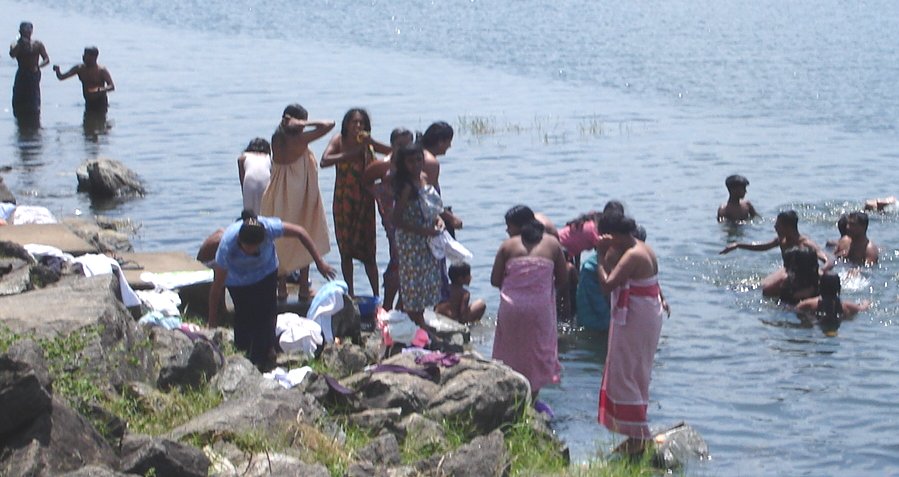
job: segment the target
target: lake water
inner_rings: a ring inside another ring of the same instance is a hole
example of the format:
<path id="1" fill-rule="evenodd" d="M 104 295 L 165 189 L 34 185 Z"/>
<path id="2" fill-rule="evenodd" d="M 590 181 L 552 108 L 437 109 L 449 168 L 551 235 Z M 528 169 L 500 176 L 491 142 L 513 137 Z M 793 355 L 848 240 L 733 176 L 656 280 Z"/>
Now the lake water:
<path id="1" fill-rule="evenodd" d="M 863 279 L 844 284 L 844 300 L 872 299 L 874 309 L 843 325 L 837 338 L 827 338 L 817 329 L 798 328 L 795 315 L 760 297 L 759 281 L 781 261 L 776 252 L 716 254 L 729 240 L 770 241 L 775 213 L 793 207 L 800 213 L 800 229 L 821 244 L 835 237 L 838 214 L 859 208 L 864 198 L 898 193 L 899 121 L 899 4 L 892 2 L 799 1 L 501 2 L 472 1 L 264 2 L 0 1 L 8 41 L 14 41 L 19 20 L 32 20 L 54 63 L 74 65 L 86 45 L 96 44 L 116 83 L 107 128 L 84 127 L 78 82 L 58 82 L 44 69 L 42 125 L 36 132 L 17 129 L 6 95 L 0 110 L 0 162 L 5 180 L 21 202 L 46 206 L 57 214 L 94 213 L 131 218 L 142 225 L 133 241 L 137 250 L 181 250 L 193 254 L 205 235 L 239 215 L 241 201 L 234 159 L 253 136 L 269 137 L 286 103 L 301 102 L 314 118 L 340 119 L 349 107 L 365 106 L 372 115 L 375 136 L 384 139 L 396 125 L 422 130 L 437 119 L 452 123 L 458 134 L 442 165 L 443 197 L 466 222 L 458 238 L 474 252 L 472 294 L 486 298 L 493 316 L 499 299 L 488 278 L 494 254 L 504 235 L 503 212 L 522 202 L 560 222 L 619 198 L 646 229 L 660 260 L 662 284 L 674 312 L 663 328 L 651 388 L 650 420 L 660 426 L 687 420 L 709 443 L 713 459 L 689 466 L 688 475 L 899 475 L 895 395 L 899 386 L 898 213 L 873 215 L 868 233 L 882 247 L 881 264 L 863 271 Z M 556 410 L 555 427 L 578 461 L 607 450 L 617 440 L 594 421 L 604 356 L 595 337 L 573 331 L 560 336 L 563 383 L 540 393 Z M 118 158 L 142 176 L 149 190 L 145 198 L 98 205 L 74 191 L 76 165 L 95 156 Z M 715 223 L 715 207 L 726 198 L 724 177 L 737 172 L 750 178 L 748 197 L 764 217 L 738 230 Z M 475 347 L 489 355 L 493 330 L 491 318 L 474 331 Z M 8 96 L 16 66 L 7 58 L 0 69 L 0 81 Z M 329 216 L 334 172 L 320 173 Z M 319 156 L 326 145 L 323 139 L 312 146 Z M 336 245 L 327 259 L 337 266 Z M 359 266 L 355 283 L 366 283 Z M 384 266 L 385 243 L 378 252 Z"/>

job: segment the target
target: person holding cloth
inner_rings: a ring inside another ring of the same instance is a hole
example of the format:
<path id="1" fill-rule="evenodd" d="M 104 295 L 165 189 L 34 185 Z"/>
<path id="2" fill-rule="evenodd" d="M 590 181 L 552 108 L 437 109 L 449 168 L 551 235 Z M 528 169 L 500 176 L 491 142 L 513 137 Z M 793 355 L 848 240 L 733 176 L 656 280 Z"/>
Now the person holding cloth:
<path id="1" fill-rule="evenodd" d="M 257 217 L 251 210 L 245 210 L 238 221 L 227 227 L 222 235 L 213 265 L 214 277 L 209 296 L 209 326 L 214 327 L 219 325 L 219 308 L 226 286 L 234 304 L 234 343 L 237 348 L 245 352 L 250 360 L 261 370 L 270 365 L 274 358 L 275 330 L 277 311 L 277 281 L 278 259 L 273 240 L 281 237 L 296 238 L 307 249 L 320 273 L 328 280 L 335 278 L 335 271 L 323 260 L 311 238 L 303 227 L 271 217 Z"/>

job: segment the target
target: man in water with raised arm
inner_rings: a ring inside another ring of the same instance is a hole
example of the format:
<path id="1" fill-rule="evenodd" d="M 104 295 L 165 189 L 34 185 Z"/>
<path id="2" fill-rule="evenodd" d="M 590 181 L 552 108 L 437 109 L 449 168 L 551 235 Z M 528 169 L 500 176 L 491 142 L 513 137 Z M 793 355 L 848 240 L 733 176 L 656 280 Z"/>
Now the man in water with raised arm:
<path id="1" fill-rule="evenodd" d="M 758 244 L 736 243 L 728 244 L 719 254 L 726 254 L 738 248 L 753 251 L 766 251 L 780 246 L 782 255 L 789 249 L 795 247 L 806 247 L 812 249 L 824 264 L 822 270 L 826 272 L 832 268 L 834 264 L 826 254 L 809 238 L 799 233 L 798 228 L 798 215 L 793 209 L 778 214 L 774 226 L 777 236 L 770 241 Z M 779 297 L 783 286 L 787 278 L 786 268 L 782 267 L 768 276 L 761 282 L 763 296 L 770 297 Z"/>
<path id="2" fill-rule="evenodd" d="M 63 73 L 58 65 L 54 65 L 53 69 L 58 79 L 62 81 L 77 75 L 82 84 L 83 96 L 85 100 L 85 110 L 95 112 L 106 112 L 108 108 L 108 100 L 107 93 L 115 90 L 115 86 L 108 70 L 97 62 L 99 53 L 98 47 L 93 46 L 84 48 L 83 63 L 75 66 Z"/>
<path id="3" fill-rule="evenodd" d="M 17 60 L 18 66 L 14 82 L 12 103 L 14 116 L 19 119 L 30 115 L 35 116 L 40 115 L 41 97 L 40 88 L 41 68 L 49 64 L 49 57 L 45 47 L 39 40 L 32 40 L 33 27 L 32 22 L 21 22 L 19 29 L 20 36 L 18 40 L 10 45 L 9 56 Z"/>

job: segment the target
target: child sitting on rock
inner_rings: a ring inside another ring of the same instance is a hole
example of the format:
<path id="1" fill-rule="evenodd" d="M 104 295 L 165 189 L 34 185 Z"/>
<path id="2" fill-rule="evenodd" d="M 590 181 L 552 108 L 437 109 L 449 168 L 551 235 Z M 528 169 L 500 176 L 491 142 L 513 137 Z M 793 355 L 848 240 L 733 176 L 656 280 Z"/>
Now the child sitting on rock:
<path id="1" fill-rule="evenodd" d="M 455 320 L 461 323 L 471 323 L 479 321 L 485 313 L 486 307 L 486 303 L 481 299 L 476 300 L 474 303 L 470 303 L 470 293 L 465 287 L 471 283 L 471 273 L 469 264 L 464 263 L 450 265 L 448 273 L 450 282 L 450 291 L 449 298 L 435 306 L 435 312 L 439 313 Z"/>

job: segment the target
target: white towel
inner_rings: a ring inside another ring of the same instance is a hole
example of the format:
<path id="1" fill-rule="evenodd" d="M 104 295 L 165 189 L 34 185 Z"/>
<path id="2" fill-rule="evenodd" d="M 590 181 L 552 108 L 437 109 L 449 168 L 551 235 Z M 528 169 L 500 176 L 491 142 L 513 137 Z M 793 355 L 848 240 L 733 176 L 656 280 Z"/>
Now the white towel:
<path id="1" fill-rule="evenodd" d="M 85 276 L 89 277 L 98 275 L 114 273 L 117 277 L 119 281 L 121 294 L 123 303 L 128 307 L 139 306 L 141 302 L 126 280 L 119 264 L 116 260 L 108 256 L 100 254 L 85 254 L 75 259 L 75 263 L 81 263 Z"/>

